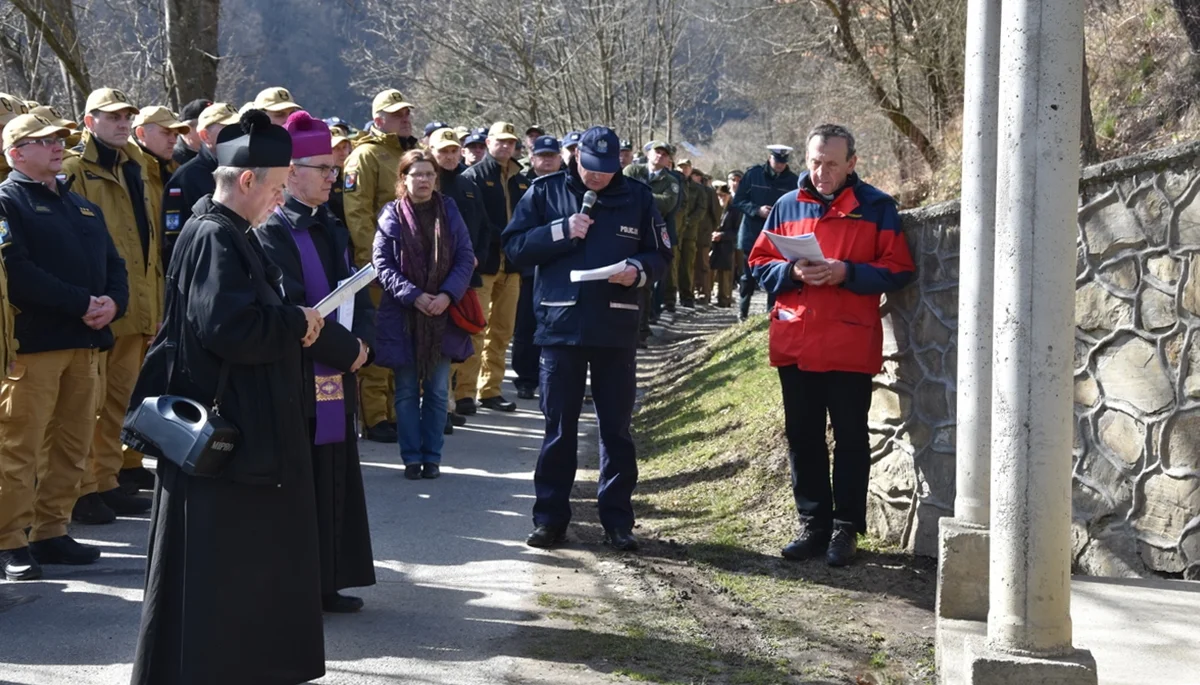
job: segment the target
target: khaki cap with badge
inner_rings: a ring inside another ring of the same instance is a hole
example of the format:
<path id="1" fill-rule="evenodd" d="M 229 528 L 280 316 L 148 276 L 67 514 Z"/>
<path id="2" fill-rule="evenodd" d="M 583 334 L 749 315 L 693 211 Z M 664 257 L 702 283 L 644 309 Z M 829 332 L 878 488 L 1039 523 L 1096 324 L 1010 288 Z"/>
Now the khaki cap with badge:
<path id="1" fill-rule="evenodd" d="M 189 125 L 178 120 L 170 110 L 163 106 L 152 106 L 142 109 L 138 116 L 133 120 L 132 124 L 135 128 L 149 124 L 155 124 L 180 134 L 187 134 L 192 129 Z"/>
<path id="2" fill-rule="evenodd" d="M 0 93 L 0 127 L 4 126 L 13 119 L 21 115 L 29 112 L 23 101 L 5 93 Z"/>
<path id="3" fill-rule="evenodd" d="M 494 123 L 490 128 L 487 135 L 489 139 L 502 140 L 518 140 L 515 130 L 515 126 L 507 122 L 500 121 Z"/>
<path id="4" fill-rule="evenodd" d="M 402 109 L 409 108 L 414 108 L 413 104 L 406 101 L 400 91 L 393 89 L 389 89 L 381 92 L 375 96 L 372 105 L 372 113 L 377 114 L 381 112 L 394 113 Z"/>
<path id="5" fill-rule="evenodd" d="M 109 88 L 100 88 L 92 92 L 87 99 L 84 111 L 89 113 L 97 111 L 111 113 L 126 111 L 131 111 L 136 115 L 140 110 L 134 106 L 127 95 L 120 90 Z"/>
<path id="6" fill-rule="evenodd" d="M 429 141 L 429 147 L 434 150 L 439 151 L 451 147 L 462 147 L 457 133 L 452 128 L 441 128 L 431 133 Z"/>
<path id="7" fill-rule="evenodd" d="M 11 121 L 5 126 L 2 138 L 3 149 L 7 150 L 24 140 L 32 138 L 37 139 L 52 137 L 65 137 L 70 134 L 70 130 L 64 127 L 55 125 L 52 121 L 42 116 L 34 114 L 22 114 Z"/>
<path id="8" fill-rule="evenodd" d="M 302 109 L 300 105 L 296 103 L 288 89 L 280 87 L 275 87 L 261 90 L 251 104 L 253 108 L 272 113 L 288 112 Z"/>
<path id="9" fill-rule="evenodd" d="M 238 123 L 239 119 L 239 114 L 229 103 L 219 102 L 208 106 L 201 113 L 198 119 L 197 129 L 201 130 L 213 125 L 221 125 L 226 126 Z"/>
<path id="10" fill-rule="evenodd" d="M 73 130 L 78 128 L 78 124 L 64 117 L 58 109 L 47 105 L 41 105 L 31 109 L 29 113 L 41 116 L 51 121 L 54 125 L 64 127 Z"/>

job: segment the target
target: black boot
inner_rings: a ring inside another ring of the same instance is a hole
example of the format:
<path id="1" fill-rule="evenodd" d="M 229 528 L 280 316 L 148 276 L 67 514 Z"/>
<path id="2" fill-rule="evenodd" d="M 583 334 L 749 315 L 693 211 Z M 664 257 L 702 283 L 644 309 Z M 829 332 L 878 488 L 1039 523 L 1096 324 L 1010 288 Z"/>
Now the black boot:
<path id="1" fill-rule="evenodd" d="M 606 541 L 610 546 L 619 551 L 637 551 L 639 544 L 635 536 L 629 530 L 607 529 L 606 532 Z"/>
<path id="2" fill-rule="evenodd" d="M 118 482 L 125 490 L 131 494 L 144 490 L 151 491 L 155 488 L 155 474 L 144 467 L 137 467 L 130 469 L 122 469 L 118 475 Z"/>
<path id="3" fill-rule="evenodd" d="M 422 476 L 422 464 L 417 463 L 415 464 L 407 464 L 405 467 L 405 471 L 404 475 L 406 479 L 413 480 L 419 480 Z"/>
<path id="4" fill-rule="evenodd" d="M 323 611 L 327 613 L 355 613 L 359 611 L 363 608 L 364 604 L 363 600 L 357 597 L 349 596 L 335 592 L 322 596 L 322 603 Z"/>
<path id="5" fill-rule="evenodd" d="M 828 527 L 821 526 L 811 521 L 802 521 L 800 533 L 797 538 L 782 549 L 781 554 L 785 559 L 797 561 L 810 559 L 824 554 L 829 547 L 830 531 Z"/>
<path id="6" fill-rule="evenodd" d="M 67 535 L 57 537 L 30 543 L 30 552 L 33 558 L 42 564 L 85 565 L 95 563 L 101 556 L 100 548 L 79 543 Z"/>
<path id="7" fill-rule="evenodd" d="M 366 429 L 366 438 L 371 441 L 390 444 L 394 444 L 398 441 L 397 430 L 384 420 Z"/>
<path id="8" fill-rule="evenodd" d="M 452 414 L 448 412 L 443 432 L 445 436 L 446 435 L 452 435 L 454 432 L 454 426 L 452 418 Z"/>
<path id="9" fill-rule="evenodd" d="M 460 415 L 467 416 L 475 415 L 477 412 L 477 406 L 475 400 L 472 398 L 463 398 L 455 401 L 455 413 Z"/>
<path id="10" fill-rule="evenodd" d="M 843 567 L 852 563 L 857 549 L 857 531 L 853 525 L 845 522 L 835 521 L 833 533 L 829 543 L 826 558 L 827 564 L 836 567 Z"/>
<path id="11" fill-rule="evenodd" d="M 118 487 L 99 494 L 105 505 L 119 516 L 133 516 L 143 514 L 150 510 L 153 502 L 148 498 L 140 497 L 127 494 Z"/>
<path id="12" fill-rule="evenodd" d="M 538 525 L 527 537 L 526 542 L 528 546 L 546 549 L 552 548 L 566 541 L 566 528 L 546 525 Z"/>
<path id="13" fill-rule="evenodd" d="M 88 525 L 100 525 L 112 523 L 116 518 L 116 513 L 104 502 L 99 493 L 90 493 L 79 498 L 74 506 L 72 514 L 72 520 L 77 523 Z"/>
<path id="14" fill-rule="evenodd" d="M 27 546 L 15 549 L 7 550 L 0 550 L 0 570 L 6 580 L 12 581 L 36 580 L 42 578 L 42 570 L 38 562 L 34 560 Z"/>

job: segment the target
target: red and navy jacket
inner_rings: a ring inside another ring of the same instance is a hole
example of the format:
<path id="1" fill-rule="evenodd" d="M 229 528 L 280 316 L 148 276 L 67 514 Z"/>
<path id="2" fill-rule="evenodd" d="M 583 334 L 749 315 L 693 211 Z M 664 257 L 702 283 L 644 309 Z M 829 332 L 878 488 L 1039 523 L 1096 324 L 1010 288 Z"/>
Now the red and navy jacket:
<path id="1" fill-rule="evenodd" d="M 913 278 L 914 268 L 894 198 L 852 175 L 830 203 L 825 201 L 810 184 L 807 171 L 799 177 L 799 187 L 776 202 L 747 260 L 752 274 L 768 292 L 776 294 L 774 309 L 770 312 L 769 356 L 772 367 L 793 366 L 806 371 L 844 371 L 874 374 L 881 372 L 883 332 L 879 310 L 881 295 L 904 287 Z M 766 232 L 791 236 L 814 233 L 826 259 L 846 261 L 846 280 L 838 286 L 808 286 L 791 278 L 792 263 L 783 257 L 768 238 Z"/>

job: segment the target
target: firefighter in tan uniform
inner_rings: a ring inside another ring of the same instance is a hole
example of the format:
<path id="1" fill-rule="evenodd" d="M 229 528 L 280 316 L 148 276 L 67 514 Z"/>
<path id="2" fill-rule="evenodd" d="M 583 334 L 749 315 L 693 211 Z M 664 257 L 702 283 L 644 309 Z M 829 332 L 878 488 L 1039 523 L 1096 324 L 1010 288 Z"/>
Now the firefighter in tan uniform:
<path id="1" fill-rule="evenodd" d="M 94 437 L 73 517 L 76 522 L 90 524 L 110 523 L 118 515 L 137 515 L 149 509 L 151 500 L 128 493 L 117 480 L 125 461 L 120 433 L 128 403 L 148 345 L 161 323 L 164 296 L 158 220 L 145 168 L 147 163 L 141 150 L 131 139 L 133 118 L 140 112 L 122 91 L 102 87 L 89 95 L 85 108 L 85 132 L 73 155 L 64 159 L 63 170 L 71 189 L 101 208 L 109 232 L 125 264 L 129 283 L 129 303 L 124 316 L 113 324 L 114 346 L 100 358 L 100 381 L 97 395 L 98 415 Z"/>
<path id="2" fill-rule="evenodd" d="M 387 203 L 394 201 L 399 159 L 405 151 L 416 149 L 419 142 L 412 134 L 411 105 L 398 90 L 385 90 L 375 97 L 372 104 L 373 125 L 358 141 L 346 162 L 343 180 L 343 197 L 345 220 L 354 248 L 354 263 L 360 267 L 371 262 L 378 214 Z M 397 441 L 394 404 L 394 379 L 390 369 L 368 364 L 359 370 L 358 379 L 363 420 L 367 439 L 379 442 L 393 443 Z M 370 287 L 372 299 L 378 308 L 382 294 L 376 283 Z"/>

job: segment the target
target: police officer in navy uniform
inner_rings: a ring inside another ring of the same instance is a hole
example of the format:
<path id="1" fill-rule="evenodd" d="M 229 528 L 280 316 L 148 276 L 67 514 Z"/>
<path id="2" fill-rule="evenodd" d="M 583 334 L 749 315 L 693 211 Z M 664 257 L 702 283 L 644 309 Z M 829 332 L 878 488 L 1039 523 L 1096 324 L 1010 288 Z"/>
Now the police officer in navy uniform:
<path id="1" fill-rule="evenodd" d="M 606 127 L 592 127 L 583 134 L 568 169 L 537 179 L 518 205 L 502 237 L 507 258 L 520 268 L 536 267 L 534 294 L 537 321 L 536 344 L 541 345 L 540 372 L 541 408 L 546 418 L 545 436 L 535 472 L 534 530 L 526 540 L 530 546 L 548 548 L 563 542 L 571 516 L 570 497 L 577 466 L 577 429 L 589 367 L 600 436 L 599 516 L 609 544 L 622 552 L 637 549 L 631 498 L 637 479 L 635 449 L 630 430 L 635 394 L 635 361 L 639 319 L 638 288 L 661 277 L 672 258 L 666 239 L 666 225 L 655 206 L 650 187 L 621 175 L 618 136 Z M 623 262 L 625 267 L 607 279 L 573 282 L 570 271 L 606 267 Z M 599 196 L 589 214 L 580 211 L 586 191 L 592 190 Z"/>

